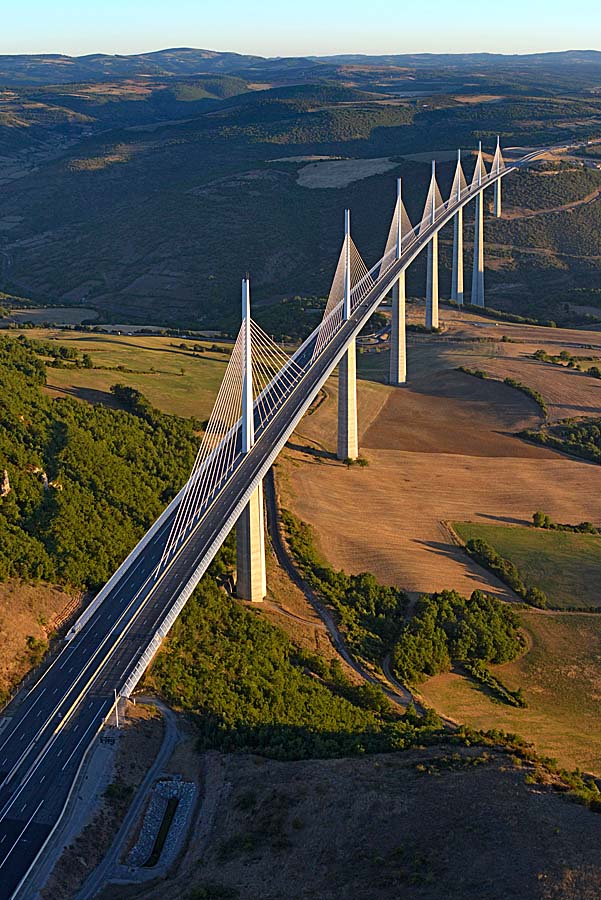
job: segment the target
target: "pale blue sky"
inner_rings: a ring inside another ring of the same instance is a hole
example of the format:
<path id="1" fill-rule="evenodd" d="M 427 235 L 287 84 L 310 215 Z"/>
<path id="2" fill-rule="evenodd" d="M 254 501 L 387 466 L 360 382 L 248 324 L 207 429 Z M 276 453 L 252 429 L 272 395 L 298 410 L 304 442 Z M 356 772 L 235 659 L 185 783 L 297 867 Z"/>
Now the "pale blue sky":
<path id="1" fill-rule="evenodd" d="M 568 49 L 601 49 L 601 16 L 599 0 L 505 0 L 413 0 L 409 4 L 399 0 L 261 0 L 69 0 L 0 0 L 0 53 L 62 52 L 74 55 L 95 52 L 135 53 L 180 45 L 274 56 L 343 53 L 459 52 L 464 51 L 521 52 Z"/>

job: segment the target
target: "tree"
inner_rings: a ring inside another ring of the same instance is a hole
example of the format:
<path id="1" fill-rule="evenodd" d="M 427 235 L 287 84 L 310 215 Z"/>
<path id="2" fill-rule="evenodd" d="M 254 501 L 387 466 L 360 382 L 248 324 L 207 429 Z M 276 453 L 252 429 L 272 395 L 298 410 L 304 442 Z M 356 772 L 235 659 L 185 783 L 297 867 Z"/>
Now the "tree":
<path id="1" fill-rule="evenodd" d="M 88 353 L 84 353 L 82 359 L 82 364 L 84 368 L 88 369 L 92 369 L 94 366 L 92 358 Z"/>

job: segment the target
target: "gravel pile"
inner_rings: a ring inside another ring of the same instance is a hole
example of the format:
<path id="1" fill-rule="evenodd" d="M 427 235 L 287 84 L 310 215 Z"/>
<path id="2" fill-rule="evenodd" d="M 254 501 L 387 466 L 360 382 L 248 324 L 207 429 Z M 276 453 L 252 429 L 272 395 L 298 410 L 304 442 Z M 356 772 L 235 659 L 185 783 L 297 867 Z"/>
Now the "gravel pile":
<path id="1" fill-rule="evenodd" d="M 175 798 L 179 801 L 162 850 L 159 862 L 161 866 L 168 865 L 177 853 L 188 826 L 194 804 L 196 784 L 176 778 L 172 780 L 163 779 L 155 784 L 146 811 L 141 829 L 136 843 L 128 855 L 127 864 L 138 867 L 144 866 L 152 852 L 170 799 Z"/>

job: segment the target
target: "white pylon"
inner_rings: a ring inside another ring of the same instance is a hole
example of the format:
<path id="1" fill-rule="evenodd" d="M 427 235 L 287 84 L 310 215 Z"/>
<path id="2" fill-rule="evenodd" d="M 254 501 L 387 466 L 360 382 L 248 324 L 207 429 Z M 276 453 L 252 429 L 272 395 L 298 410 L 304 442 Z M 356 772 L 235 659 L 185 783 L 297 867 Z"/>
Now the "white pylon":
<path id="1" fill-rule="evenodd" d="M 341 460 L 357 458 L 358 454 L 357 395 L 356 376 L 356 342 L 354 337 L 350 342 L 338 365 L 338 425 L 337 458 Z M 344 321 L 349 321 L 351 314 L 350 227 L 350 212 L 347 208 L 345 212 L 345 259 L 344 282 L 343 315 Z"/>
<path id="2" fill-rule="evenodd" d="M 403 270 L 392 288 L 392 308 L 390 341 L 391 345 L 389 375 L 389 383 L 393 385 L 400 385 L 406 383 L 406 298 L 405 273 Z M 402 250 L 402 185 L 401 178 L 397 178 L 397 202 L 395 212 L 395 216 L 397 220 L 397 229 L 395 245 L 395 260 L 400 259 Z"/>
<path id="3" fill-rule="evenodd" d="M 242 301 L 243 343 L 242 362 L 243 366 L 242 387 L 242 453 L 248 453 L 254 444 L 254 424 L 253 405 L 254 407 L 252 364 L 250 303 L 250 285 L 248 277 L 242 279 Z"/>
<path id="4" fill-rule="evenodd" d="M 427 257 L 426 315 L 425 325 L 428 329 L 437 328 L 439 323 L 438 310 L 439 299 L 438 278 L 438 235 L 436 231 L 428 244 Z M 436 220 L 436 203 L 435 199 L 437 192 L 435 160 L 432 160 L 432 173 L 429 193 L 430 207 L 430 224 L 434 224 Z"/>
<path id="5" fill-rule="evenodd" d="M 483 226 L 484 206 L 483 189 L 479 189 L 476 198 L 474 229 L 474 250 L 472 280 L 472 287 L 470 301 L 472 305 L 484 307 L 485 303 L 484 292 L 484 230 Z M 480 141 L 474 178 L 477 187 L 481 188 L 483 169 L 482 152 L 482 146 Z"/>
<path id="6" fill-rule="evenodd" d="M 350 252 L 350 209 L 345 209 L 345 259 L 344 282 L 343 313 L 343 320 L 347 322 L 351 315 L 351 275 Z"/>
<path id="7" fill-rule="evenodd" d="M 236 525 L 236 546 L 237 568 L 236 591 L 239 598 L 259 603 L 266 597 L 266 577 L 265 554 L 263 485 L 262 480 L 251 496 Z M 242 282 L 243 347 L 242 358 L 243 373 L 242 378 L 242 419 L 241 440 L 243 453 L 249 453 L 254 443 L 254 402 L 252 361 L 250 302 L 250 286 L 248 276 Z"/>
<path id="8" fill-rule="evenodd" d="M 493 206 L 494 210 L 494 215 L 498 218 L 500 218 L 502 213 L 502 188 L 501 183 L 502 179 L 500 177 L 495 181 L 494 188 L 494 202 Z M 500 137 L 498 135 L 497 140 L 496 151 L 493 159 L 492 170 L 493 174 L 499 174 L 503 164 L 504 165 L 500 147 Z"/>
<path id="9" fill-rule="evenodd" d="M 451 299 L 459 305 L 463 305 L 464 297 L 463 230 L 463 207 L 460 207 L 454 217 L 454 230 L 453 251 L 452 272 Z M 450 198 L 451 202 L 459 202 L 461 198 L 463 175 L 461 164 L 461 151 L 459 148 L 456 171 Z"/>

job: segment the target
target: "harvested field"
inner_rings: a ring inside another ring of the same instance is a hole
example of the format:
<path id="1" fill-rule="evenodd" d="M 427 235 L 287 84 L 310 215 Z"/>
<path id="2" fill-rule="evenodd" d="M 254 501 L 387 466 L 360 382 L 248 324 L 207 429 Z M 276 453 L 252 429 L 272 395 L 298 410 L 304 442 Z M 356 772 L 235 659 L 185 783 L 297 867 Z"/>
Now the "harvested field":
<path id="1" fill-rule="evenodd" d="M 520 612 L 520 618 L 528 634 L 530 647 L 527 653 L 516 661 L 490 668 L 511 689 L 522 688 L 528 705 L 524 710 L 493 702 L 475 683 L 454 672 L 432 677 L 420 687 L 420 692 L 426 701 L 440 713 L 477 728 L 496 728 L 518 733 L 534 743 L 538 751 L 556 758 L 562 766 L 573 768 L 578 767 L 601 776 L 601 616 L 594 613 L 552 613 L 531 610 Z"/>
<path id="2" fill-rule="evenodd" d="M 448 520 L 526 524 L 535 509 L 542 509 L 558 521 L 596 520 L 599 516 L 597 496 L 601 485 L 601 468 L 525 443 L 512 435 L 521 429 L 538 427 L 542 420 L 537 404 L 513 388 L 454 372 L 459 363 L 490 370 L 497 364 L 499 376 L 510 374 L 531 385 L 529 361 L 500 353 L 520 351 L 522 345 L 497 342 L 504 332 L 542 345 L 552 337 L 555 342 L 599 343 L 598 336 L 590 333 L 501 324 L 502 329 L 469 314 L 443 311 L 451 329 L 441 338 L 412 337 L 409 349 L 409 384 L 401 389 L 392 389 L 372 379 L 381 379 L 389 361 L 386 353 L 359 356 L 359 367 L 371 380 L 359 383 L 361 453 L 369 460 L 368 468 L 348 470 L 331 458 L 336 438 L 336 379 L 328 381 L 329 399 L 301 423 L 299 432 L 292 437 L 280 480 L 284 502 L 302 519 L 314 526 L 318 546 L 333 565 L 351 572 L 371 571 L 384 581 L 416 593 L 453 587 L 467 594 L 478 587 L 508 598 L 510 593 L 488 573 L 473 564 L 454 543 L 444 524 Z M 571 380 L 569 371 L 535 362 L 530 369 L 551 377 L 565 416 L 569 391 L 576 390 L 571 405 L 599 413 L 592 396 L 601 389 L 597 381 L 582 375 Z M 473 342 L 473 338 L 494 336 L 496 342 Z M 485 323 L 483 329 L 472 327 L 478 321 Z M 580 402 L 581 385 L 586 399 Z"/>

